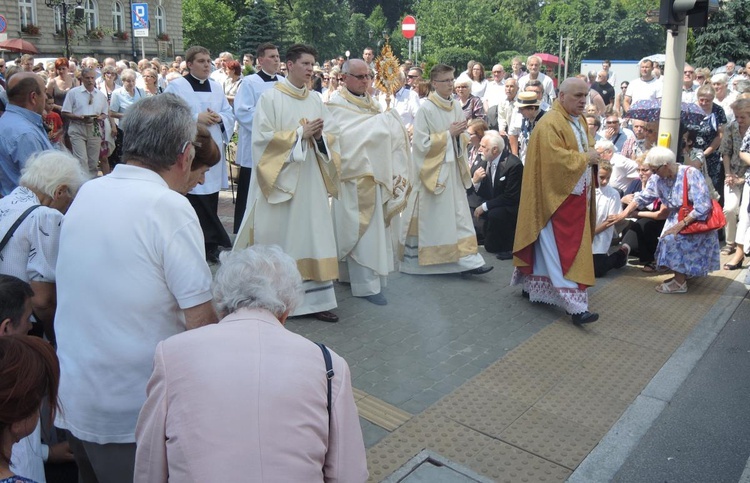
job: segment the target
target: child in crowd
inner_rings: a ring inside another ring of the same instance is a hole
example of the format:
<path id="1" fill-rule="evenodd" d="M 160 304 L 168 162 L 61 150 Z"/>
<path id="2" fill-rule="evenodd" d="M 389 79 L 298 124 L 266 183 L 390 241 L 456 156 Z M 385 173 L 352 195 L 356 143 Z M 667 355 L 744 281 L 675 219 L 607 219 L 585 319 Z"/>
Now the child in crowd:
<path id="1" fill-rule="evenodd" d="M 622 212 L 620 196 L 616 190 L 609 185 L 610 178 L 612 173 L 612 165 L 608 162 L 604 161 L 599 164 L 598 178 L 600 186 L 596 188 L 596 224 L 592 249 L 594 261 L 595 277 L 603 277 L 611 268 L 621 268 L 626 265 L 630 249 L 626 244 L 612 254 L 608 254 L 615 231 L 614 223 L 608 221 L 608 216 Z"/>
<path id="2" fill-rule="evenodd" d="M 59 114 L 53 110 L 54 106 L 54 98 L 48 95 L 46 101 L 43 119 L 48 134 L 48 138 L 55 148 L 59 149 L 61 145 L 63 130 L 63 123 Z"/>

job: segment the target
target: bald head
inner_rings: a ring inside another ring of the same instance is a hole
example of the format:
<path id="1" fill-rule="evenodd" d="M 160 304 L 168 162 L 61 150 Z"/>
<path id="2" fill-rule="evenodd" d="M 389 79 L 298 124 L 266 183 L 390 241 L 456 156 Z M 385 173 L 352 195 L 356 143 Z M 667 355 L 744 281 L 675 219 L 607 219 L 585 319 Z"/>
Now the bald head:
<path id="1" fill-rule="evenodd" d="M 560 84 L 559 91 L 560 97 L 559 101 L 564 109 L 572 116 L 580 116 L 586 105 L 586 97 L 590 88 L 587 83 L 581 79 L 577 78 L 568 78 Z"/>
<path id="2" fill-rule="evenodd" d="M 7 87 L 8 101 L 12 104 L 41 114 L 43 110 L 46 99 L 44 94 L 45 90 L 44 82 L 40 76 L 31 72 L 19 72 L 12 76 L 8 82 Z"/>
<path id="3" fill-rule="evenodd" d="M 360 59 L 350 59 L 344 63 L 342 70 L 346 87 L 350 92 L 356 95 L 362 95 L 369 89 L 371 82 L 371 78 L 367 75 L 370 74 L 370 69 L 367 63 Z"/>

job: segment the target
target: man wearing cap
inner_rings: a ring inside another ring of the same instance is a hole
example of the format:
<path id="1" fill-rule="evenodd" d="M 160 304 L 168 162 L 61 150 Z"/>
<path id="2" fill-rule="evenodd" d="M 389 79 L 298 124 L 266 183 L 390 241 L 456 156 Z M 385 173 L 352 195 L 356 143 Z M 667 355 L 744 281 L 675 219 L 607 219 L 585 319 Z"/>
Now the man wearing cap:
<path id="1" fill-rule="evenodd" d="M 516 118 L 520 122 L 510 128 L 509 135 L 510 149 L 512 153 L 520 158 L 523 163 L 525 163 L 526 151 L 529 139 L 534 128 L 546 111 L 541 108 L 541 104 L 535 92 L 523 92 L 518 95 L 518 99 L 514 104 L 517 109 L 518 114 Z"/>
<path id="2" fill-rule="evenodd" d="M 555 102 L 551 111 L 544 116 L 530 138 L 522 184 L 521 199 L 513 251 L 515 268 L 511 283 L 524 285 L 522 294 L 534 302 L 541 302 L 562 306 L 572 317 L 572 322 L 577 325 L 597 321 L 598 314 L 589 312 L 587 288 L 595 283 L 592 249 L 593 233 L 595 225 L 595 202 L 593 166 L 597 165 L 599 157 L 593 146 L 593 138 L 588 134 L 586 122 L 582 115 L 589 87 L 584 80 L 569 77 L 560 85 L 560 98 Z"/>

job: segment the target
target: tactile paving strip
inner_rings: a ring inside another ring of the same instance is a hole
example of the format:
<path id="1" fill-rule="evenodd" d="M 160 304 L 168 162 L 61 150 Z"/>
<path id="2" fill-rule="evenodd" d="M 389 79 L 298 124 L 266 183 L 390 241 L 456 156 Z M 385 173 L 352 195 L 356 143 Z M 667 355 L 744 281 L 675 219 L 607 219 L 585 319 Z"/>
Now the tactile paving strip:
<path id="1" fill-rule="evenodd" d="M 393 431 L 410 419 L 413 415 L 385 402 L 358 389 L 353 389 L 354 397 L 358 410 L 359 416 L 389 431 Z"/>
<path id="2" fill-rule="evenodd" d="M 424 448 L 431 449 L 497 481 L 519 482 L 564 481 L 618 418 L 725 290 L 735 273 L 717 272 L 709 277 L 690 280 L 688 294 L 666 295 L 657 293 L 653 288 L 670 275 L 646 275 L 632 268 L 591 296 L 591 309 L 601 313 L 600 322 L 582 328 L 573 326 L 567 317 L 562 317 L 421 414 L 411 419 L 370 449 L 368 455 L 371 481 L 378 481 L 392 472 Z"/>

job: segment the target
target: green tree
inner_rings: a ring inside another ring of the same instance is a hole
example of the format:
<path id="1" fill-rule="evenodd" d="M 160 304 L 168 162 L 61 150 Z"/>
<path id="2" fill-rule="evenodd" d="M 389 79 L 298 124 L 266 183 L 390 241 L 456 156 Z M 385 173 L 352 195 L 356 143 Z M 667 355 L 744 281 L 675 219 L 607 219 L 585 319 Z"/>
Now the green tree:
<path id="1" fill-rule="evenodd" d="M 328 0 L 294 0 L 291 12 L 281 14 L 290 20 L 285 26 L 289 32 L 291 41 L 311 44 L 318 50 L 320 58 L 329 58 L 343 53 L 346 48 L 346 30 L 341 27 L 348 23 L 350 15 L 349 5 L 346 1 Z"/>
<path id="2" fill-rule="evenodd" d="M 720 10 L 711 16 L 707 27 L 696 32 L 695 39 L 695 52 L 693 60 L 694 64 L 711 68 L 725 64 L 729 61 L 745 61 L 750 58 L 750 32 L 747 26 L 747 22 L 750 17 L 750 3 L 746 0 L 723 1 Z"/>
<path id="3" fill-rule="evenodd" d="M 235 43 L 236 34 L 235 12 L 224 3 L 210 0 L 184 0 L 182 4 L 183 14 L 183 29 L 185 50 L 194 45 L 200 45 L 209 49 L 214 56 L 220 52 L 230 49 Z"/>
<path id="4" fill-rule="evenodd" d="M 508 34 L 517 32 L 514 28 L 515 20 L 504 13 L 500 6 L 499 0 L 455 0 L 451 2 L 440 0 L 421 0 L 417 6 L 418 33 L 423 37 L 423 55 L 437 56 L 439 50 L 450 48 L 473 49 L 480 54 L 477 59 L 486 65 L 494 63 L 493 56 L 517 42 Z"/>
<path id="5" fill-rule="evenodd" d="M 648 8 L 654 8 L 654 0 L 632 0 L 628 1 L 608 0 L 552 0 L 543 7 L 540 19 L 536 25 L 537 35 L 537 50 L 543 52 L 558 53 L 560 36 L 570 37 L 571 55 L 569 70 L 575 71 L 583 58 L 639 59 L 655 52 L 663 51 L 665 43 L 665 34 L 662 26 L 647 23 L 645 13 Z"/>
<path id="6" fill-rule="evenodd" d="M 271 42 L 277 44 L 280 42 L 279 29 L 275 13 L 265 1 L 261 0 L 250 5 L 247 14 L 239 20 L 238 50 L 242 53 L 250 52 L 254 54 L 258 45 L 264 42 Z"/>

